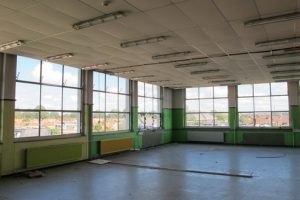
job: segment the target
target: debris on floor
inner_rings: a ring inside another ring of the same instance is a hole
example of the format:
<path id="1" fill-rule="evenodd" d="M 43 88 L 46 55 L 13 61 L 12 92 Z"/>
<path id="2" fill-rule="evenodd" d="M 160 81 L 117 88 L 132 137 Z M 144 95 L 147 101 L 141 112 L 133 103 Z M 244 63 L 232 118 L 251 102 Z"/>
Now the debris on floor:
<path id="1" fill-rule="evenodd" d="M 101 159 L 97 159 L 89 161 L 88 160 L 89 163 L 101 165 L 106 164 L 111 162 L 112 161 Z"/>
<path id="2" fill-rule="evenodd" d="M 38 178 L 46 176 L 45 175 L 45 173 L 41 171 L 37 170 L 33 171 L 31 171 L 26 173 L 25 175 L 29 178 Z"/>

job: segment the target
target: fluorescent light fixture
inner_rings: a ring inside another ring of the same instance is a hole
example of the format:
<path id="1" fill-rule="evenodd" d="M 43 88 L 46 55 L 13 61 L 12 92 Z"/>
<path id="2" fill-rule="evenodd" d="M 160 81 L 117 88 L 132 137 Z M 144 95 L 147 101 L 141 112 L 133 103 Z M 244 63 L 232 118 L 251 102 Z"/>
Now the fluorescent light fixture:
<path id="1" fill-rule="evenodd" d="M 74 56 L 73 53 L 66 53 L 64 54 L 60 54 L 52 56 L 47 57 L 46 60 L 46 61 L 50 61 L 63 59 L 70 58 Z"/>
<path id="2" fill-rule="evenodd" d="M 104 63 L 102 64 L 97 64 L 89 66 L 86 66 L 81 69 L 83 70 L 91 70 L 103 67 L 106 67 L 110 64 L 108 63 Z"/>
<path id="3" fill-rule="evenodd" d="M 263 47 L 267 46 L 276 45 L 288 44 L 298 42 L 299 44 L 300 40 L 300 37 L 291 37 L 293 38 L 288 38 L 273 40 L 258 42 L 254 44 L 258 47 Z"/>
<path id="4" fill-rule="evenodd" d="M 156 80 L 152 81 L 149 81 L 149 83 L 156 83 L 169 82 L 171 80 Z"/>
<path id="5" fill-rule="evenodd" d="M 86 28 L 103 23 L 111 21 L 116 20 L 125 16 L 124 13 L 125 12 L 119 11 L 115 12 L 106 14 L 93 18 L 83 21 L 73 24 L 73 29 L 78 30 Z"/>
<path id="6" fill-rule="evenodd" d="M 271 78 L 276 79 L 290 79 L 290 78 L 294 79 L 299 78 L 300 80 L 300 75 L 285 75 L 281 76 L 275 76 Z"/>
<path id="7" fill-rule="evenodd" d="M 294 69 L 296 70 L 284 70 L 272 71 L 269 73 L 274 74 L 279 74 L 294 73 L 300 73 L 300 70 Z"/>
<path id="8" fill-rule="evenodd" d="M 213 81 L 210 81 L 210 83 L 215 84 L 228 83 L 233 83 L 237 81 L 235 80 L 217 80 Z"/>
<path id="9" fill-rule="evenodd" d="M 189 67 L 202 66 L 206 65 L 209 63 L 206 61 L 202 62 L 196 62 L 181 64 L 175 65 L 175 68 L 185 68 Z"/>
<path id="10" fill-rule="evenodd" d="M 231 76 L 227 75 L 216 75 L 214 76 L 210 76 L 202 77 L 203 80 L 210 80 L 221 79 L 225 79 Z"/>
<path id="11" fill-rule="evenodd" d="M 135 46 L 148 44 L 153 43 L 157 43 L 165 40 L 169 37 L 165 36 L 159 36 L 155 37 L 150 37 L 145 39 L 130 41 L 121 43 L 120 46 L 123 48 Z"/>
<path id="12" fill-rule="evenodd" d="M 9 49 L 18 47 L 24 44 L 24 41 L 20 40 L 15 40 L 17 41 L 12 41 L 7 43 L 1 44 L 0 45 L 0 51 L 3 51 Z"/>
<path id="13" fill-rule="evenodd" d="M 153 75 L 147 75 L 143 76 L 139 76 L 129 78 L 132 80 L 139 80 L 145 78 L 150 78 L 155 76 Z"/>
<path id="14" fill-rule="evenodd" d="M 283 58 L 296 57 L 300 56 L 300 52 L 290 52 L 292 53 L 287 53 L 275 54 L 263 56 L 264 59 L 278 59 Z"/>
<path id="15" fill-rule="evenodd" d="M 250 27 L 254 26 L 267 24 L 286 21 L 297 19 L 299 19 L 300 17 L 300 12 L 294 12 L 292 13 L 291 13 L 280 15 L 273 16 L 264 18 L 260 18 L 252 20 L 251 20 L 244 22 L 244 24 L 246 27 Z"/>
<path id="16" fill-rule="evenodd" d="M 111 72 L 115 75 L 118 75 L 131 74 L 135 72 L 135 70 L 130 70 L 129 71 L 125 71 L 115 72 Z"/>
<path id="17" fill-rule="evenodd" d="M 152 59 L 156 60 L 159 59 L 164 59 L 176 57 L 185 56 L 191 53 L 191 51 L 184 51 L 182 52 L 176 52 L 165 54 L 161 54 L 152 56 Z"/>
<path id="18" fill-rule="evenodd" d="M 267 68 L 271 68 L 282 67 L 289 67 L 300 66 L 300 62 L 294 62 L 292 63 L 285 63 L 275 64 L 271 64 L 267 65 Z"/>
<path id="19" fill-rule="evenodd" d="M 209 73 L 219 72 L 221 70 L 219 69 L 208 69 L 210 70 L 206 70 L 194 71 L 189 74 L 194 75 Z"/>

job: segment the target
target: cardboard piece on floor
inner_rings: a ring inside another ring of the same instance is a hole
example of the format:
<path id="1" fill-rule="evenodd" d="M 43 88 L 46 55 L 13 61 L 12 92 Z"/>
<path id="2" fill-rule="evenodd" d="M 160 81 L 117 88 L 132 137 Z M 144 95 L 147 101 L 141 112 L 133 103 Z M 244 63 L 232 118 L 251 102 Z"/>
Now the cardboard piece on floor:
<path id="1" fill-rule="evenodd" d="M 101 159 L 94 159 L 96 160 L 87 161 L 90 163 L 101 165 L 106 164 L 111 162 L 112 161 Z"/>

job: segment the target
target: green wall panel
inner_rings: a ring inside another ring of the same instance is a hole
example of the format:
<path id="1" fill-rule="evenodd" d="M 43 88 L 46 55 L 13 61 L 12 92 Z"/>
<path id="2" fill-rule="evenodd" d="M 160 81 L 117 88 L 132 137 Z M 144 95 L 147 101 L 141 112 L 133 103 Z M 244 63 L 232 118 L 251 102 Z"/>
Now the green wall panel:
<path id="1" fill-rule="evenodd" d="M 294 105 L 290 107 L 291 118 L 292 126 L 290 126 L 294 129 L 298 129 L 300 128 L 299 123 L 299 107 L 298 105 Z"/>
<path id="2" fill-rule="evenodd" d="M 184 108 L 176 108 L 172 109 L 172 125 L 173 129 L 183 129 L 185 125 L 185 115 Z"/>
<path id="3" fill-rule="evenodd" d="M 172 141 L 172 130 L 164 130 L 163 134 L 162 135 L 162 140 L 163 144 L 171 143 Z"/>
<path id="4" fill-rule="evenodd" d="M 172 109 L 166 108 L 165 107 L 162 111 L 162 125 L 163 129 L 172 129 Z"/>
<path id="5" fill-rule="evenodd" d="M 187 130 L 183 129 L 179 130 L 173 130 L 172 139 L 173 142 L 186 142 L 187 140 Z"/>

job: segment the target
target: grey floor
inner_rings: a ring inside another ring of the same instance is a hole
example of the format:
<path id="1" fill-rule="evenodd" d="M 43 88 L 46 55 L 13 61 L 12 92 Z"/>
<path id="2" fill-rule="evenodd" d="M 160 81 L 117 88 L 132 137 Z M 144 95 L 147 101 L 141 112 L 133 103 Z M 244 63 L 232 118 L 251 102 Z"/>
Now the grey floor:
<path id="1" fill-rule="evenodd" d="M 179 199 L 240 200 L 244 199 L 255 200 L 300 199 L 300 149 L 265 147 L 256 147 L 191 144 L 172 144 L 136 152 L 125 153 L 104 158 L 117 162 L 170 168 L 216 172 L 223 172 L 253 174 L 253 178 L 248 178 L 180 172 L 133 167 L 115 164 L 98 165 L 84 162 L 46 169 L 46 177 L 33 179 L 29 179 L 25 177 L 5 177 L 0 180 L 0 200 L 66 200 L 131 199 L 172 200 Z"/>

